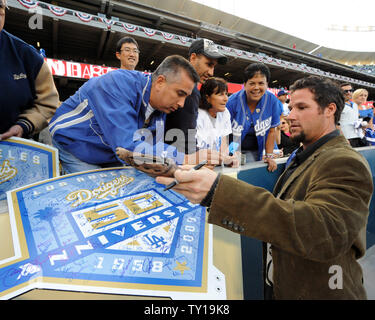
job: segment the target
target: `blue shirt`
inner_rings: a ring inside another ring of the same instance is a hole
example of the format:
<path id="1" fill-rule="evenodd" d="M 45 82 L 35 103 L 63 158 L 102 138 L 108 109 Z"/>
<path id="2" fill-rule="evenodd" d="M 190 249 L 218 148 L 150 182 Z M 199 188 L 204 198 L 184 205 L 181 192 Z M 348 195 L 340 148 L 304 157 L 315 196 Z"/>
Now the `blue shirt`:
<path id="1" fill-rule="evenodd" d="M 35 48 L 9 33 L 3 29 L 0 33 L 0 65 L 1 69 L 0 74 L 0 133 L 6 132 L 9 128 L 17 122 L 18 116 L 26 110 L 32 108 L 36 97 L 35 82 L 44 61 L 42 57 Z"/>
<path id="2" fill-rule="evenodd" d="M 366 128 L 365 132 L 365 136 L 366 140 L 369 144 L 369 145 L 374 146 L 375 144 L 375 131 L 369 128 Z"/>
<path id="3" fill-rule="evenodd" d="M 241 144 L 247 145 L 245 139 L 248 134 L 255 135 L 258 148 L 258 160 L 262 160 L 263 153 L 268 135 L 270 129 L 278 126 L 280 123 L 281 107 L 280 109 L 281 102 L 277 99 L 275 95 L 268 91 L 267 90 L 255 108 L 254 112 L 251 112 L 247 104 L 247 97 L 244 89 L 228 97 L 228 102 L 226 106 L 231 114 L 231 118 L 233 135 L 240 134 L 241 136 Z"/>
<path id="4" fill-rule="evenodd" d="M 157 110 L 151 115 L 150 122 L 146 125 L 145 114 L 149 102 L 151 90 L 151 75 L 147 76 L 139 72 L 119 69 L 108 73 L 102 76 L 90 79 L 72 96 L 59 107 L 51 121 L 49 127 L 54 140 L 79 159 L 85 162 L 93 164 L 104 164 L 118 161 L 115 151 L 118 146 L 133 151 L 172 158 L 179 164 L 183 162 L 184 154 L 178 153 L 175 147 L 163 144 L 165 114 Z"/>
<path id="5" fill-rule="evenodd" d="M 359 113 L 359 117 L 362 118 L 368 117 L 373 118 L 374 115 L 373 110 L 371 107 L 370 109 L 366 109 L 364 110 L 358 109 Z"/>

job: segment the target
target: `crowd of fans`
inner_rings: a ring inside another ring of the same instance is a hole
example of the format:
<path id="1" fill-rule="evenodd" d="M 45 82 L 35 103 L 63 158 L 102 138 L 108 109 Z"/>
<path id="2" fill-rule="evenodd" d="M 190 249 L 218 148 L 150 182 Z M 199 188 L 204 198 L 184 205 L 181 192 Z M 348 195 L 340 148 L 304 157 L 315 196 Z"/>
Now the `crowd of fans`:
<path id="1" fill-rule="evenodd" d="M 282 89 L 276 95 L 267 90 L 271 76 L 269 68 L 264 63 L 252 63 L 243 72 L 243 89 L 229 96 L 226 81 L 213 75 L 217 64 L 226 64 L 227 60 L 212 41 L 205 39 L 195 40 L 190 47 L 188 59 L 175 55 L 167 57 L 151 75 L 135 71 L 141 49 L 133 38 L 120 39 L 115 55 L 121 62 L 121 68 L 89 80 L 70 98 L 60 103 L 51 73 L 37 50 L 4 30 L 6 0 L 0 0 L 0 61 L 3 68 L 0 74 L 1 90 L 6 90 L 6 94 L 0 94 L 1 140 L 13 136 L 31 138 L 48 126 L 52 143 L 58 150 L 63 173 L 71 173 L 126 164 L 117 152 L 119 147 L 138 152 L 174 159 L 177 164 L 207 164 L 208 168 L 192 171 L 188 165 L 176 170 L 173 177 L 157 177 L 157 182 L 167 185 L 173 182 L 174 191 L 179 192 L 192 202 L 208 207 L 208 222 L 263 241 L 264 245 L 265 298 L 274 299 L 366 299 L 361 268 L 357 261 L 365 252 L 365 230 L 373 188 L 370 168 L 365 159 L 351 148 L 375 144 L 373 107 L 367 104 L 368 92 L 361 88 L 354 91 L 350 83 L 341 83 L 341 88 L 330 80 L 315 76 L 299 79 L 289 88 L 291 97 L 288 107 L 288 90 Z M 241 163 L 264 161 L 269 171 L 278 169 L 274 158 L 288 156 L 286 168 L 274 187 L 273 193 L 261 188 L 210 170 L 217 165 L 237 166 Z M 341 266 L 345 284 L 343 288 L 332 287 L 328 278 L 332 265 Z"/>
<path id="2" fill-rule="evenodd" d="M 352 67 L 356 70 L 362 72 L 373 75 L 375 75 L 375 65 L 353 65 Z"/>
<path id="3" fill-rule="evenodd" d="M 340 121 L 338 127 L 342 133 L 348 140 L 352 147 L 360 147 L 374 145 L 373 138 L 375 134 L 373 120 L 374 114 L 373 105 L 367 103 L 368 93 L 367 89 L 360 88 L 354 91 L 352 85 L 349 83 L 344 83 L 340 85 L 343 91 L 345 99 L 345 106 L 341 114 Z"/>

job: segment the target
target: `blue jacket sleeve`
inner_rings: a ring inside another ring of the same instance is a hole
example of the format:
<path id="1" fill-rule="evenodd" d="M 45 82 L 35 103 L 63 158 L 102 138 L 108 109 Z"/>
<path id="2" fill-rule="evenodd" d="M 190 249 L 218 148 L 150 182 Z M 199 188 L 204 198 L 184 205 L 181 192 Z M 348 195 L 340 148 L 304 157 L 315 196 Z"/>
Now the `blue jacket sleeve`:
<path id="1" fill-rule="evenodd" d="M 115 77 L 109 74 L 96 82 L 88 93 L 91 106 L 95 116 L 99 128 L 92 127 L 96 133 L 104 138 L 103 144 L 108 144 L 114 152 L 116 147 L 120 146 L 128 149 L 133 147 L 133 133 L 138 129 L 137 112 L 136 105 L 140 99 L 137 95 L 137 90 L 134 88 L 119 88 L 118 81 L 121 81 L 121 77 Z"/>
<path id="2" fill-rule="evenodd" d="M 142 133 L 140 128 L 143 122 L 139 113 L 141 109 L 143 88 L 146 84 L 146 81 L 136 81 L 140 79 L 130 74 L 113 73 L 102 79 L 96 83 L 89 93 L 93 111 L 98 125 L 98 135 L 102 134 L 103 137 L 102 142 L 108 144 L 115 154 L 116 147 L 120 147 L 134 151 L 138 146 L 142 144 L 146 153 L 160 156 L 165 155 L 172 155 L 175 150 L 168 145 L 169 148 L 167 153 L 162 153 L 167 147 L 167 145 L 158 143 L 154 145 L 154 139 L 148 137 L 146 129 L 145 140 L 137 139 Z M 184 155 L 176 154 L 175 161 L 182 164 Z"/>

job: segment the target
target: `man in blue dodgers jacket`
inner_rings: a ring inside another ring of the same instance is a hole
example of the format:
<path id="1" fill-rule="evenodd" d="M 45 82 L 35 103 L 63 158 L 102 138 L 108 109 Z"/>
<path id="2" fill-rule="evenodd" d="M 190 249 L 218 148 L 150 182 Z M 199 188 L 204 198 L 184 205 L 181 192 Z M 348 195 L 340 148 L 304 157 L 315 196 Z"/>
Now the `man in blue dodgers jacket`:
<path id="1" fill-rule="evenodd" d="M 244 72 L 244 89 L 230 96 L 226 106 L 230 112 L 231 116 L 233 135 L 233 140 L 240 137 L 240 141 L 235 141 L 241 144 L 241 152 L 246 154 L 247 162 L 256 161 L 273 157 L 273 152 L 276 138 L 275 129 L 279 124 L 282 107 L 280 102 L 275 95 L 267 91 L 270 74 L 269 68 L 265 65 L 261 63 L 255 63 L 249 65 Z"/>
<path id="2" fill-rule="evenodd" d="M 59 104 L 59 97 L 49 68 L 43 58 L 35 48 L 3 29 L 5 20 L 6 6 L 6 0 L 0 0 L 0 111 L 0 139 L 3 140 L 13 136 L 28 138 L 29 137 L 40 132 L 43 128 L 47 127 L 49 119 L 52 117 Z"/>
<path id="3" fill-rule="evenodd" d="M 163 140 L 164 130 L 163 126 L 166 114 L 183 107 L 186 97 L 191 94 L 195 84 L 199 79 L 197 73 L 186 59 L 177 55 L 166 58 L 152 75 L 145 75 L 137 71 L 117 70 L 97 78 L 90 79 L 72 96 L 59 107 L 49 126 L 54 145 L 59 149 L 60 161 L 65 172 L 69 173 L 117 165 L 121 164 L 116 156 L 116 148 L 121 147 L 132 151 L 174 158 L 177 163 L 192 162 L 190 158 L 195 158 L 195 154 L 187 156 L 179 152 L 172 146 L 164 145 Z"/>

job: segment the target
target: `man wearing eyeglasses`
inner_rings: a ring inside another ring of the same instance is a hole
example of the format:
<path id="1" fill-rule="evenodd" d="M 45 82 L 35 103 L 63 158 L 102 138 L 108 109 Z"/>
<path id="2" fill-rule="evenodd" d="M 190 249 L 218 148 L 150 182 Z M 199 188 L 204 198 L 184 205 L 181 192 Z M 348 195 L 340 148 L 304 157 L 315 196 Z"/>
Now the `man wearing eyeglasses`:
<path id="1" fill-rule="evenodd" d="M 28 138 L 33 136 L 38 133 L 48 125 L 48 121 L 54 114 L 59 104 L 59 97 L 49 67 L 37 50 L 17 37 L 7 32 L 4 28 L 7 5 L 6 0 L 0 0 L 0 64 L 1 68 L 0 77 L 0 140 L 4 140 L 13 136 Z"/>
<path id="2" fill-rule="evenodd" d="M 139 61 L 139 56 L 140 52 L 139 47 L 137 42 L 134 38 L 130 37 L 123 37 L 117 42 L 116 49 L 116 56 L 119 61 L 120 59 L 121 65 L 121 69 L 131 70 L 135 70 L 136 67 Z"/>
<path id="3" fill-rule="evenodd" d="M 361 127 L 361 122 L 359 116 L 358 108 L 357 104 L 351 101 L 352 97 L 353 89 L 350 83 L 344 83 L 340 86 L 344 94 L 345 102 L 345 106 L 341 114 L 338 128 L 349 142 L 352 147 L 359 147 L 366 146 L 363 139 L 363 135 Z"/>

